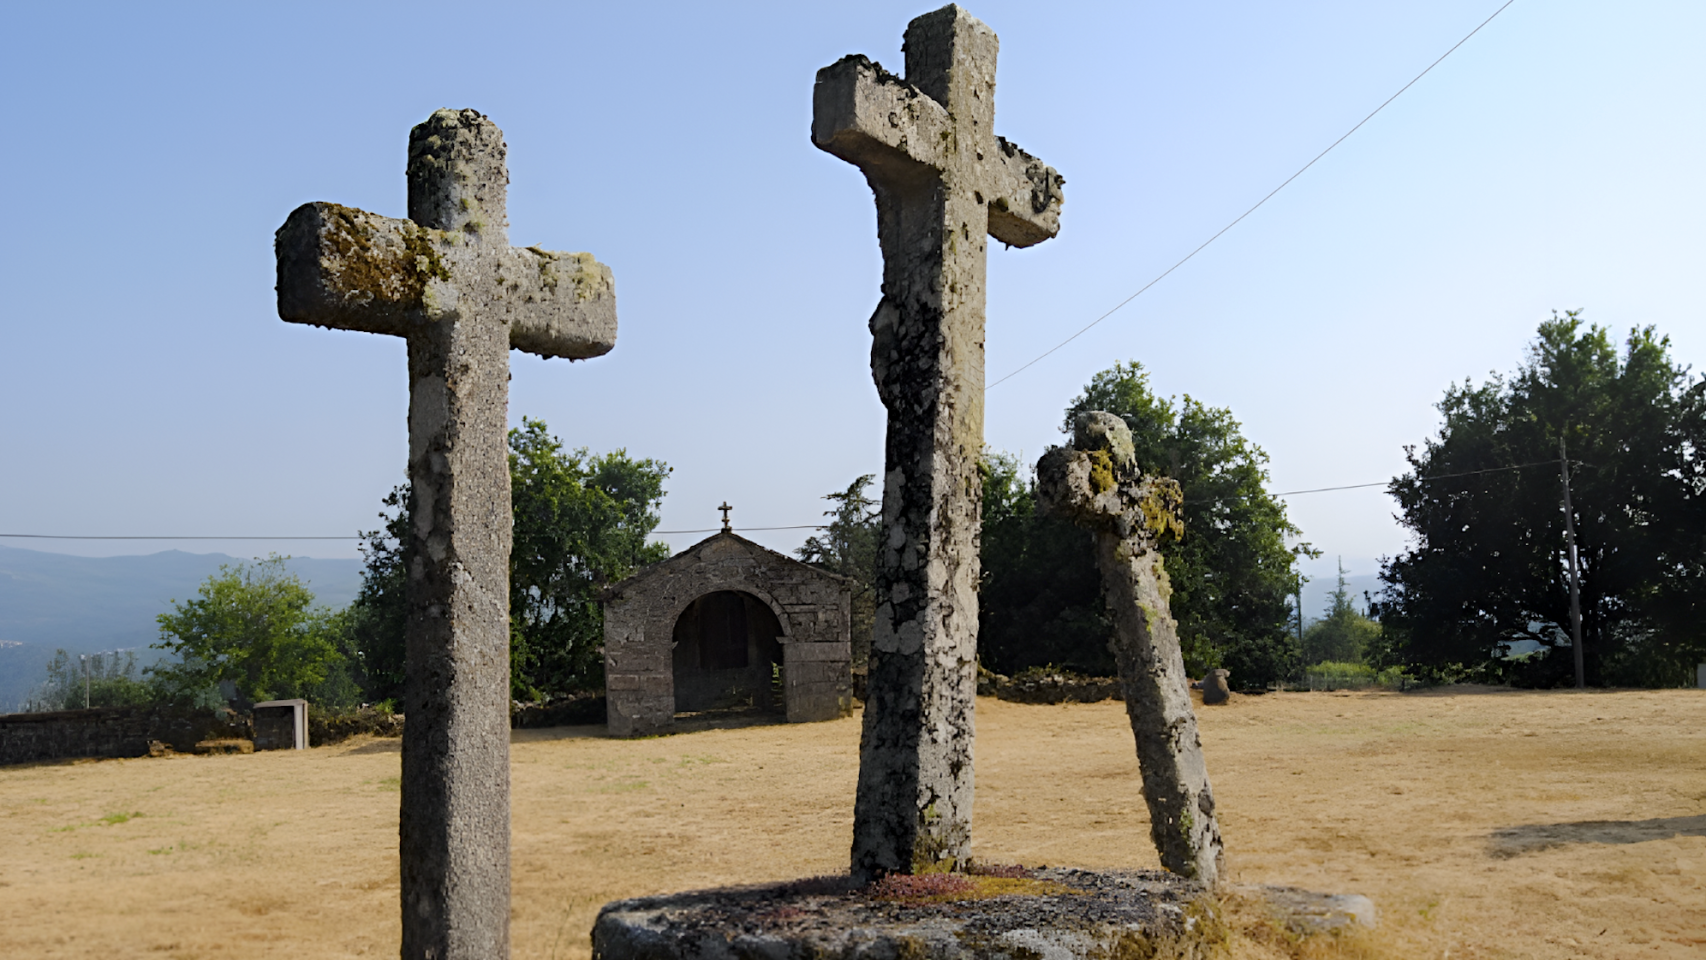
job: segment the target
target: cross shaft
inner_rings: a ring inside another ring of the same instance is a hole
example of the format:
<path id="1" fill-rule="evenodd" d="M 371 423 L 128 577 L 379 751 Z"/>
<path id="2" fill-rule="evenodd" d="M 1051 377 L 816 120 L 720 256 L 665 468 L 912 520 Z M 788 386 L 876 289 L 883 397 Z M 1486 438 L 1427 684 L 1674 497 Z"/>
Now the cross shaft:
<path id="1" fill-rule="evenodd" d="M 614 347 L 616 324 L 612 274 L 588 255 L 508 247 L 506 149 L 498 127 L 474 110 L 440 110 L 410 132 L 408 220 L 396 220 L 333 204 L 311 203 L 294 210 L 276 236 L 279 314 L 286 321 L 401 336 L 407 340 L 410 387 L 409 423 L 410 531 L 408 544 L 405 711 L 399 839 L 402 895 L 402 957 L 442 960 L 509 956 L 509 727 L 508 568 L 511 545 L 511 504 L 506 444 L 508 355 L 511 346 L 543 355 L 578 359 L 601 355 Z"/>
<path id="2" fill-rule="evenodd" d="M 899 78 L 862 56 L 851 56 L 819 71 L 814 94 L 813 143 L 862 169 L 875 196 L 884 269 L 881 299 L 871 319 L 873 376 L 888 413 L 882 538 L 877 560 L 877 600 L 856 805 L 852 869 L 857 879 L 965 862 L 970 853 L 980 499 L 978 468 L 983 436 L 986 235 L 1024 248 L 1058 233 L 1063 180 L 1053 169 L 992 133 L 997 44 L 994 32 L 955 4 L 913 19 L 905 34 L 906 77 Z"/>

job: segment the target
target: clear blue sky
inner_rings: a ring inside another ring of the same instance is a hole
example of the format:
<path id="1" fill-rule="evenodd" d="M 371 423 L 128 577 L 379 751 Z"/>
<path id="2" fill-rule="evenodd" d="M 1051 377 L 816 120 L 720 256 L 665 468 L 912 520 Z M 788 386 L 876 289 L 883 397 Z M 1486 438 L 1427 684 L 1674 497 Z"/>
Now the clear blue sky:
<path id="1" fill-rule="evenodd" d="M 373 525 L 381 496 L 404 476 L 406 383 L 401 341 L 283 324 L 274 313 L 272 233 L 298 203 L 325 199 L 402 217 L 406 133 L 436 107 L 475 107 L 504 127 L 510 148 L 512 240 L 593 253 L 616 273 L 621 333 L 611 356 L 578 365 L 514 355 L 511 415 L 543 418 L 568 444 L 664 459 L 673 466 L 663 528 L 711 527 L 725 498 L 742 526 L 814 523 L 825 493 L 880 467 L 883 414 L 869 377 L 867 318 L 877 298 L 880 266 L 869 190 L 857 171 L 808 142 L 813 72 L 846 53 L 863 52 L 898 70 L 901 30 L 929 5 L 871 0 L 854 4 L 8 4 L 0 15 L 0 79 L 18 111 L 3 161 L 9 227 L 0 236 L 0 531 L 99 534 L 342 534 Z M 1057 440 L 1061 410 L 1092 374 L 1118 360 L 1142 360 L 1160 390 L 1230 407 L 1271 457 L 1273 490 L 1385 480 L 1438 421 L 1433 406 L 1449 381 L 1510 369 L 1551 309 L 1579 308 L 1616 330 L 1656 323 L 1682 361 L 1706 368 L 1706 3 L 1521 1 L 1263 209 L 1100 327 L 989 394 L 988 443 L 1032 458 Z M 1068 181 L 1061 237 L 1036 248 L 990 253 L 988 371 L 999 378 L 1123 299 L 1278 184 L 1491 13 L 1502 0 L 972 5 L 1001 36 L 997 130 L 1057 167 Z M 1292 515 L 1311 541 L 1358 572 L 1404 544 L 1385 495 L 1372 491 L 1292 497 Z M 176 543 L 188 550 L 351 556 L 354 544 Z M 91 553 L 151 552 L 173 543 L 9 541 L 17 546 Z M 756 538 L 786 550 L 802 539 L 789 531 Z"/>

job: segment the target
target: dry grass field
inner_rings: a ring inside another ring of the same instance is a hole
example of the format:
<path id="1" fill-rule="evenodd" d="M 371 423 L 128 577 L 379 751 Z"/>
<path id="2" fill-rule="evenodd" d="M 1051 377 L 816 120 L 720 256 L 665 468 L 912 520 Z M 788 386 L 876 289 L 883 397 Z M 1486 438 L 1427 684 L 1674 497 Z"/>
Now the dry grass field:
<path id="1" fill-rule="evenodd" d="M 1234 879 L 1371 895 L 1383 915 L 1379 932 L 1327 954 L 1427 958 L 1706 958 L 1706 692 L 1524 692 L 1459 689 L 1423 693 L 1275 694 L 1199 711 Z M 215 958 L 395 956 L 397 933 L 396 813 L 399 760 L 396 741 L 369 740 L 297 753 L 80 762 L 0 769 L 0 958 Z M 587 933 L 598 906 L 610 898 L 838 871 L 846 862 L 859 725 L 856 718 L 827 724 L 719 729 L 635 742 L 612 741 L 590 727 L 517 732 L 513 749 L 514 953 L 517 958 L 587 958 Z M 1154 866 L 1129 731 L 1118 703 L 1049 707 L 979 700 L 977 855 L 1033 865 Z"/>

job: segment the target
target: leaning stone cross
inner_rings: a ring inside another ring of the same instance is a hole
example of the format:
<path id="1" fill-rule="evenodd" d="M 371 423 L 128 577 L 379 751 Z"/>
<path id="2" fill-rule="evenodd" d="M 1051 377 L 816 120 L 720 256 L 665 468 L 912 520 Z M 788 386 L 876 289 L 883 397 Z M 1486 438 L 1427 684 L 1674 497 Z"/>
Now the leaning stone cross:
<path id="1" fill-rule="evenodd" d="M 1213 884 L 1219 877 L 1223 847 L 1176 631 L 1169 607 L 1170 586 L 1157 545 L 1159 534 L 1182 531 L 1176 514 L 1181 495 L 1175 481 L 1143 476 L 1137 466 L 1131 431 L 1122 419 L 1110 413 L 1088 412 L 1077 417 L 1072 448 L 1051 448 L 1037 466 L 1037 499 L 1044 510 L 1093 531 L 1106 604 L 1115 626 L 1112 644 L 1128 715 L 1134 735 L 1153 841 L 1166 870 Z"/>
<path id="2" fill-rule="evenodd" d="M 877 562 L 877 601 L 856 800 L 852 868 L 857 879 L 965 862 L 970 849 L 980 500 L 978 466 L 983 440 L 986 236 L 1024 248 L 1057 234 L 1063 179 L 1052 169 L 992 132 L 998 38 L 991 29 L 955 4 L 915 18 L 905 31 L 905 79 L 856 54 L 818 71 L 814 95 L 813 143 L 862 169 L 875 195 L 884 268 L 881 299 L 871 320 L 873 377 L 888 414 L 882 536 Z"/>
<path id="3" fill-rule="evenodd" d="M 512 542 L 510 488 L 506 449 L 508 354 L 512 347 L 549 357 L 579 359 L 602 355 L 614 347 L 616 322 L 612 273 L 590 256 L 508 246 L 506 147 L 499 128 L 474 110 L 440 110 L 412 130 L 409 143 L 407 220 L 391 219 L 329 203 L 311 203 L 294 210 L 276 236 L 279 314 L 285 321 L 400 336 L 407 340 L 412 538 L 406 593 L 408 612 L 400 840 L 403 957 L 448 960 L 503 958 L 509 953 L 509 731 L 508 564 Z"/>

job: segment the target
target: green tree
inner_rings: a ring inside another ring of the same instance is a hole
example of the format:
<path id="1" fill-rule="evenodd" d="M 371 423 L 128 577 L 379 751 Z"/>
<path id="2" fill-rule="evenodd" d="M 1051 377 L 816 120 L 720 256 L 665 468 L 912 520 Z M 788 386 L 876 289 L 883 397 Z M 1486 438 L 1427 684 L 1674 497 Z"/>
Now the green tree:
<path id="1" fill-rule="evenodd" d="M 667 558 L 667 544 L 646 542 L 657 523 L 669 467 L 660 461 L 631 459 L 621 450 L 595 457 L 583 448 L 568 453 L 543 422 L 524 418 L 523 427 L 511 431 L 509 437 L 514 533 L 510 582 L 512 691 L 516 699 L 537 700 L 549 695 L 602 687 L 602 616 L 598 593 L 605 584 L 625 578 L 641 566 Z"/>
<path id="2" fill-rule="evenodd" d="M 1183 489 L 1183 536 L 1165 549 L 1165 565 L 1173 590 L 1171 608 L 1191 672 L 1219 666 L 1229 669 L 1233 683 L 1248 690 L 1296 676 L 1300 653 L 1295 635 L 1288 628 L 1297 556 L 1318 556 L 1307 544 L 1286 545 L 1301 533 L 1287 518 L 1285 505 L 1267 492 L 1267 455 L 1244 437 L 1230 410 L 1206 406 L 1187 395 L 1178 402 L 1155 395 L 1140 364 L 1134 361 L 1098 373 L 1066 410 L 1064 429 L 1070 431 L 1077 413 L 1099 409 L 1121 416 L 1132 430 L 1139 464 L 1145 472 L 1174 478 Z"/>
<path id="3" fill-rule="evenodd" d="M 1383 565 L 1379 616 L 1389 636 L 1383 658 L 1447 676 L 1498 665 L 1512 641 L 1535 640 L 1545 652 L 1519 681 L 1545 685 L 1573 682 L 1568 576 L 1558 463 L 1560 438 L 1568 445 L 1572 502 L 1580 556 L 1583 654 L 1589 684 L 1678 685 L 1690 682 L 1692 665 L 1706 658 L 1706 621 L 1702 620 L 1703 559 L 1706 555 L 1706 454 L 1702 384 L 1669 357 L 1669 342 L 1650 327 L 1631 330 L 1620 353 L 1605 329 L 1585 324 L 1573 310 L 1541 324 L 1526 360 L 1512 376 L 1450 386 L 1438 407 L 1444 421 L 1437 435 L 1407 454 L 1411 470 L 1390 484 L 1415 545 Z"/>
<path id="4" fill-rule="evenodd" d="M 854 663 L 860 666 L 868 661 L 874 614 L 874 594 L 876 551 L 880 530 L 880 504 L 866 493 L 867 489 L 874 481 L 874 475 L 866 474 L 855 479 L 845 490 L 824 495 L 834 506 L 823 514 L 831 520 L 820 534 L 808 538 L 795 554 L 803 561 L 855 581 L 851 601 L 851 632 Z"/>
<path id="5" fill-rule="evenodd" d="M 41 712 L 80 709 L 85 707 L 102 708 L 141 706 L 160 700 L 163 693 L 139 675 L 135 651 L 109 651 L 86 655 L 73 655 L 61 647 L 46 666 L 46 679 L 32 692 L 23 705 L 23 712 Z"/>
<path id="6" fill-rule="evenodd" d="M 1366 653 L 1377 647 L 1381 626 L 1357 610 L 1346 586 L 1342 562 L 1339 567 L 1337 585 L 1323 618 L 1308 625 L 1302 641 L 1303 664 L 1308 666 L 1324 662 L 1347 663 L 1362 663 Z"/>
<path id="7" fill-rule="evenodd" d="M 1034 478 L 1016 456 L 986 450 L 982 465 L 981 575 L 979 601 L 979 659 L 986 668 L 1011 675 L 1030 667 L 1050 665 L 1092 675 L 1109 676 L 1117 669 L 1107 645 L 1113 626 L 1105 611 L 1091 533 L 1038 511 L 1034 493 Z"/>
<path id="8" fill-rule="evenodd" d="M 623 450 L 596 456 L 583 449 L 568 452 L 543 422 L 524 418 L 523 427 L 509 431 L 513 545 L 510 563 L 511 696 L 519 700 L 533 700 L 602 687 L 602 616 L 598 595 L 603 586 L 668 556 L 667 544 L 646 542 L 656 524 L 669 468 L 660 461 L 630 459 Z M 406 620 L 406 573 L 411 555 L 411 490 L 405 483 L 384 499 L 383 528 L 365 534 L 363 586 L 345 621 L 344 642 L 366 698 L 404 703 Z"/>
<path id="9" fill-rule="evenodd" d="M 410 487 L 406 484 L 394 488 L 383 500 L 385 509 L 379 515 L 384 524 L 378 529 L 361 533 L 364 562 L 361 588 L 355 600 L 341 613 L 335 625 L 340 648 L 349 662 L 351 675 L 366 700 L 403 706 L 406 620 L 405 585 L 412 540 L 407 534 L 410 521 Z"/>
<path id="10" fill-rule="evenodd" d="M 192 696 L 225 680 L 234 683 L 241 695 L 253 701 L 309 695 L 340 667 L 342 658 L 334 642 L 330 611 L 313 605 L 313 595 L 297 576 L 287 571 L 286 558 L 275 554 L 257 562 L 225 565 L 202 584 L 195 599 L 173 603 L 172 611 L 157 616 L 161 641 L 153 646 L 177 654 L 180 662 L 150 669 L 179 695 Z"/>

